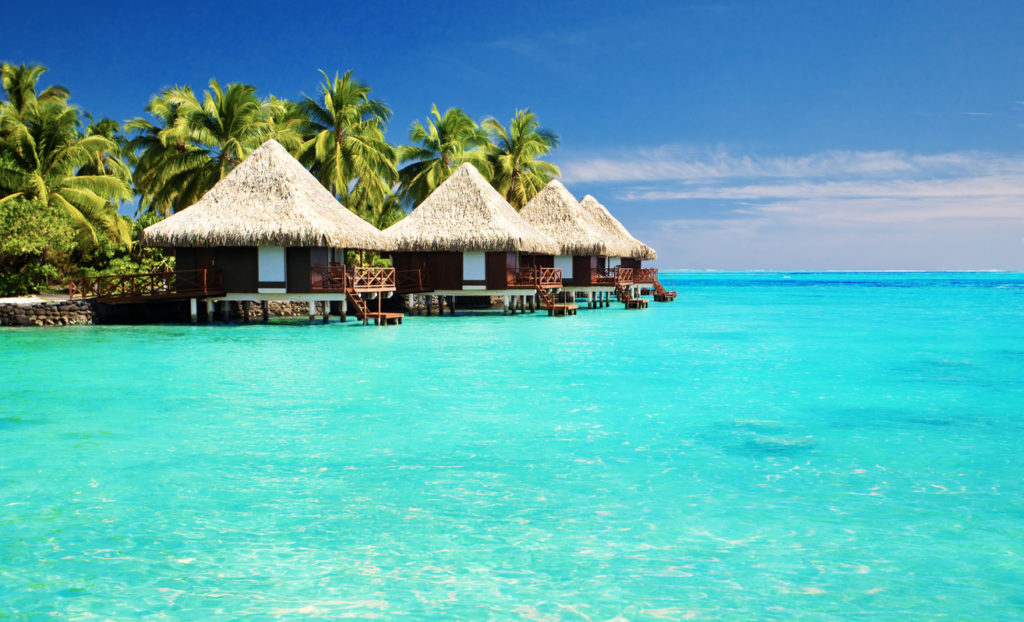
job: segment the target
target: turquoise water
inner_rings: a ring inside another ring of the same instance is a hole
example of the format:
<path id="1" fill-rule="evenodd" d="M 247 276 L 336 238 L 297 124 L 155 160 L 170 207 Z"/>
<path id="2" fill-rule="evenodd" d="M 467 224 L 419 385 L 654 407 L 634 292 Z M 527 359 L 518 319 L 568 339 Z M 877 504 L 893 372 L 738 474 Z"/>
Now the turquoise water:
<path id="1" fill-rule="evenodd" d="M 540 316 L 411 317 L 399 328 L 328 325 L 95 327 L 0 330 L 0 618 L 171 619 L 445 618 L 470 620 L 931 619 L 1009 620 L 1024 615 L 1024 274 L 799 274 L 673 273 L 666 280 L 681 293 L 678 301 L 635 312 L 612 307 L 563 318 Z"/>

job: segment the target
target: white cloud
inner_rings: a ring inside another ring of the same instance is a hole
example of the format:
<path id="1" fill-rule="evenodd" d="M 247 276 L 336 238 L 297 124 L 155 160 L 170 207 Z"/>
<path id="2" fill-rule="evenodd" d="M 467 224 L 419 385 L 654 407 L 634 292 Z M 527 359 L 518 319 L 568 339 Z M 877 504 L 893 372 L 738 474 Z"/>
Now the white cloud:
<path id="1" fill-rule="evenodd" d="M 960 173 L 1012 171 L 1024 173 L 1024 159 L 1010 159 L 977 152 L 956 152 L 930 155 L 910 154 L 900 151 L 829 151 L 802 156 L 782 157 L 760 157 L 752 155 L 734 155 L 722 150 L 698 152 L 674 146 L 624 151 L 614 157 L 601 155 L 573 158 L 560 164 L 564 178 L 568 183 L 647 182 L 676 182 L 689 183 L 748 178 L 805 178 L 864 177 L 891 178 L 906 175 L 941 176 Z"/>
<path id="2" fill-rule="evenodd" d="M 1024 158 L 977 152 L 914 154 L 898 151 L 832 151 L 792 157 L 765 157 L 732 154 L 722 149 L 700 152 L 675 146 L 621 153 L 617 158 L 602 155 L 572 159 L 560 165 L 567 182 L 607 197 L 609 203 L 627 204 L 639 222 L 636 233 L 662 250 L 664 266 L 705 268 L 854 269 L 1022 269 L 1024 260 L 1018 240 L 1024 227 Z"/>

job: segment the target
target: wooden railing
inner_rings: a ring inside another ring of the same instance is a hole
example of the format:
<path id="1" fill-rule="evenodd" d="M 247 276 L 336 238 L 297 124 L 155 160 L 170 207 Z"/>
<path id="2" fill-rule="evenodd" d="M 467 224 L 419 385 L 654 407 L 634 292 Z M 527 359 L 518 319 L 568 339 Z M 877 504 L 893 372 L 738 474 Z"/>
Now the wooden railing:
<path id="1" fill-rule="evenodd" d="M 591 271 L 591 282 L 596 285 L 614 285 L 618 283 L 625 284 L 630 284 L 634 282 L 633 279 L 634 272 L 632 268 L 627 268 L 620 266 L 616 266 L 611 268 L 597 269 Z"/>
<path id="2" fill-rule="evenodd" d="M 152 299 L 165 299 L 224 295 L 222 272 L 216 268 L 201 268 L 203 269 L 185 270 L 75 278 L 69 280 L 68 286 L 69 298 L 94 298 L 101 302 L 120 301 L 125 302 Z"/>
<path id="3" fill-rule="evenodd" d="M 509 269 L 507 275 L 507 287 L 555 288 L 562 288 L 562 273 L 561 269 L 544 267 L 534 267 L 530 266 L 516 269 Z"/>
<path id="4" fill-rule="evenodd" d="M 348 274 L 349 286 L 356 291 L 363 292 L 396 291 L 396 269 L 389 267 L 352 267 Z"/>
<path id="5" fill-rule="evenodd" d="M 311 267 L 311 289 L 315 292 L 344 292 L 350 289 L 361 292 L 371 292 L 396 291 L 396 272 L 394 268 L 386 267 L 349 267 L 342 265 L 334 265 L 326 267 Z"/>
<path id="6" fill-rule="evenodd" d="M 396 291 L 400 293 L 411 293 L 428 291 L 426 284 L 430 279 L 425 270 L 417 269 L 409 270 L 397 270 L 395 275 Z"/>
<path id="7" fill-rule="evenodd" d="M 658 282 L 658 269 L 654 268 L 642 268 L 634 270 L 633 283 L 652 284 Z"/>
<path id="8" fill-rule="evenodd" d="M 591 278 L 590 282 L 594 285 L 614 285 L 615 279 L 611 271 L 603 269 L 591 269 Z"/>

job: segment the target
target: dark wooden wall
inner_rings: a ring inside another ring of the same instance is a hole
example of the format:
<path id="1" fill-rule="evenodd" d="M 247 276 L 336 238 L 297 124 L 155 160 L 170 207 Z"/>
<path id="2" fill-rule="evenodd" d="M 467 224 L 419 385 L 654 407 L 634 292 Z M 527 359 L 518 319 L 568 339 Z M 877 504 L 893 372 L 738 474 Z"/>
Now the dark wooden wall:
<path id="1" fill-rule="evenodd" d="M 512 269 L 516 267 L 516 253 L 512 252 L 488 252 L 485 259 L 486 281 L 486 285 L 487 289 L 508 289 L 508 269 Z"/>
<path id="2" fill-rule="evenodd" d="M 204 268 L 218 268 L 222 271 L 225 291 L 250 293 L 257 291 L 258 264 L 258 255 L 255 247 L 219 247 L 215 248 L 175 248 L 176 270 L 188 270 Z"/>
<path id="3" fill-rule="evenodd" d="M 285 249 L 286 257 L 286 290 L 290 293 L 311 293 L 311 249 L 307 247 L 291 247 Z"/>
<path id="4" fill-rule="evenodd" d="M 640 269 L 641 265 L 641 261 L 636 259 L 630 258 L 621 258 L 621 266 L 625 268 L 630 268 L 635 270 Z"/>
<path id="5" fill-rule="evenodd" d="M 577 286 L 587 286 L 592 285 L 592 271 L 598 268 L 598 258 L 595 256 L 573 256 L 573 278 L 564 282 L 565 284 Z"/>
<path id="6" fill-rule="evenodd" d="M 190 270 L 195 269 L 195 249 L 191 248 L 179 248 L 174 248 L 175 262 L 175 270 Z"/>
<path id="7" fill-rule="evenodd" d="M 426 272 L 426 278 L 425 287 L 430 289 L 461 290 L 463 285 L 462 252 L 439 252 L 405 252 L 392 254 L 392 265 L 397 270 L 422 270 Z"/>
<path id="8" fill-rule="evenodd" d="M 543 267 L 554 268 L 554 255 L 522 254 L 520 256 L 520 267 L 526 267 L 530 266 L 535 267 Z"/>
<path id="9" fill-rule="evenodd" d="M 234 292 L 251 293 L 257 291 L 258 271 L 258 253 L 256 247 L 221 247 L 215 249 L 214 265 L 223 271 L 224 284 L 226 292 Z"/>

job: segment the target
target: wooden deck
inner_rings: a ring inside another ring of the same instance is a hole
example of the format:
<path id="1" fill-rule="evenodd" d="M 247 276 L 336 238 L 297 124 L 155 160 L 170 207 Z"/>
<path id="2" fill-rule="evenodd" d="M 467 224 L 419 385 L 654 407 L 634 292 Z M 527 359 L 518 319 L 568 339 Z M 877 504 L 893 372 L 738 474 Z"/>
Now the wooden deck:
<path id="1" fill-rule="evenodd" d="M 576 315 L 579 307 L 575 304 L 569 303 L 555 303 L 547 308 L 548 314 L 550 316 L 561 316 Z"/>
<path id="2" fill-rule="evenodd" d="M 216 267 L 199 269 L 75 278 L 69 280 L 68 287 L 69 298 L 95 298 L 98 302 L 109 303 L 125 303 L 155 300 L 168 300 L 217 296 L 224 294 L 222 274 Z"/>
<path id="3" fill-rule="evenodd" d="M 364 267 L 335 264 L 327 267 L 314 266 L 311 270 L 311 291 L 316 292 L 339 293 L 353 291 L 360 293 L 368 293 L 391 292 L 396 291 L 396 272 L 393 268 L 383 267 Z"/>
<path id="4" fill-rule="evenodd" d="M 377 325 L 392 325 L 401 324 L 404 317 L 404 313 L 390 312 L 367 312 L 364 319 L 366 321 L 372 321 Z"/>

